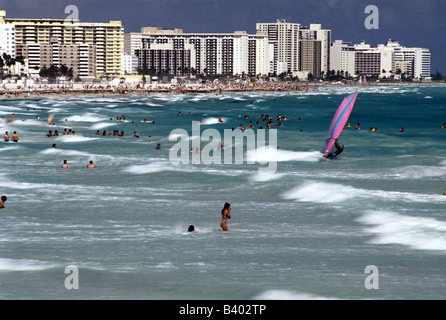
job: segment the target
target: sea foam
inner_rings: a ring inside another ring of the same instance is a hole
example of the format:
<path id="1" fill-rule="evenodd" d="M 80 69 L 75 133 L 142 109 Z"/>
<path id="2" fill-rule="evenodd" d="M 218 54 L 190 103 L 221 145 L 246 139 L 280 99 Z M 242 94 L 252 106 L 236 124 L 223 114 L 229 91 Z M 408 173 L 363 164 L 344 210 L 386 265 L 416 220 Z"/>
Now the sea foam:
<path id="1" fill-rule="evenodd" d="M 57 267 L 57 265 L 46 262 L 38 261 L 39 260 L 18 259 L 0 258 L 0 271 L 31 271 L 42 270 Z"/>
<path id="2" fill-rule="evenodd" d="M 365 225 L 369 226 L 366 231 L 376 236 L 370 242 L 376 244 L 398 244 L 410 247 L 410 248 L 420 250 L 437 250 L 446 251 L 446 222 L 438 220 L 433 218 L 425 217 L 409 216 L 393 212 L 383 211 L 366 211 L 357 221 Z"/>
<path id="3" fill-rule="evenodd" d="M 272 289 L 273 290 L 268 290 L 254 297 L 254 300 L 338 300 L 338 298 L 321 296 L 316 295 L 308 293 L 296 292 L 296 291 Z"/>

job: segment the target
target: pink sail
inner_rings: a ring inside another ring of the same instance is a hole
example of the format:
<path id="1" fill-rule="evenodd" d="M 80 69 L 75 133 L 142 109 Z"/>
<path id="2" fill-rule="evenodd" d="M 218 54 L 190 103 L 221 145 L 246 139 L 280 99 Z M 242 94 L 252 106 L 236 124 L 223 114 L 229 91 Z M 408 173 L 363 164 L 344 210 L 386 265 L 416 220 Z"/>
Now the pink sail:
<path id="1" fill-rule="evenodd" d="M 325 157 L 329 153 L 336 141 L 336 140 L 341 134 L 347 122 L 355 103 L 358 94 L 357 90 L 356 92 L 343 99 L 334 116 L 331 123 L 325 145 L 324 146 L 322 152 Z"/>

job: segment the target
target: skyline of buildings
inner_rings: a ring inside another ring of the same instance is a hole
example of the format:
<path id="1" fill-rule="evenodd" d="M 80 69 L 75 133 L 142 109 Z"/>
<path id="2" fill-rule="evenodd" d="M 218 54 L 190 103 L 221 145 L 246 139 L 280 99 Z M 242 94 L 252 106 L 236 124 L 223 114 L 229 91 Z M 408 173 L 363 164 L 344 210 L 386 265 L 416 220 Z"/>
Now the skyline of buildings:
<path id="1" fill-rule="evenodd" d="M 65 65 L 73 70 L 74 76 L 83 79 L 93 79 L 98 77 L 137 74 L 139 70 L 153 74 L 167 73 L 177 76 L 184 76 L 200 74 L 211 75 L 243 75 L 254 76 L 279 75 L 285 73 L 305 81 L 309 75 L 319 78 L 333 71 L 352 76 L 375 76 L 381 78 L 389 78 L 411 77 L 415 79 L 428 79 L 431 75 L 431 58 L 429 48 L 408 48 L 391 39 L 385 44 L 372 47 L 363 41 L 359 44 L 353 44 L 339 40 L 332 41 L 332 30 L 322 28 L 322 24 L 312 24 L 308 27 L 278 18 L 275 23 L 256 23 L 256 34 L 249 34 L 245 31 L 236 31 L 232 33 L 185 33 L 180 28 L 166 29 L 155 27 L 143 27 L 140 32 L 124 33 L 124 27 L 120 21 L 110 21 L 106 23 L 87 23 L 76 20 L 52 19 L 23 19 L 7 18 L 5 10 L 0 10 L 0 54 L 6 53 L 14 57 L 22 55 L 25 59 L 25 68 L 14 68 L 23 74 L 24 69 L 29 77 L 38 77 L 39 70 L 52 64 Z"/>

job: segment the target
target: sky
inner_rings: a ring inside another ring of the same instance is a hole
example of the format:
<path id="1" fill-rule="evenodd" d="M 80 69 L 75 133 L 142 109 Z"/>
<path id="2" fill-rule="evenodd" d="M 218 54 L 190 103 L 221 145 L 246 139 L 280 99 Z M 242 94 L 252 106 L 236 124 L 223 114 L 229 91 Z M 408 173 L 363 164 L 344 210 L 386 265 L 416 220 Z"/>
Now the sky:
<path id="1" fill-rule="evenodd" d="M 111 20 L 122 20 L 125 33 L 140 32 L 141 28 L 147 26 L 169 28 L 182 28 L 184 32 L 199 33 L 211 32 L 220 33 L 239 31 L 256 32 L 256 22 L 274 22 L 278 19 L 307 26 L 314 23 L 320 23 L 324 29 L 332 29 L 332 40 L 342 40 L 355 44 L 363 40 L 373 46 L 386 43 L 389 38 L 398 41 L 404 46 L 429 48 L 431 53 L 431 73 L 439 72 L 446 76 L 446 0 L 125 0 L 0 0 L 0 9 L 6 10 L 8 18 L 66 18 L 76 12 L 64 12 L 67 6 L 76 6 L 78 17 L 82 22 L 107 22 Z M 378 23 L 377 29 L 366 28 L 365 21 L 371 14 L 370 10 L 365 14 L 365 8 L 373 4 L 378 10 L 374 12 Z"/>

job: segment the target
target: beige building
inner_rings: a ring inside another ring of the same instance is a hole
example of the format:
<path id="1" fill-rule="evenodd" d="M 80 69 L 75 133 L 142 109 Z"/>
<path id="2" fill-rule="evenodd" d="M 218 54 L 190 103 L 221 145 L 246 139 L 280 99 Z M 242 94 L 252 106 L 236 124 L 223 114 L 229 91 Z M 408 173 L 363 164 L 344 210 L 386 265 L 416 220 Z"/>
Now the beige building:
<path id="1" fill-rule="evenodd" d="M 123 29 L 121 21 L 111 21 L 107 23 L 84 23 L 77 20 L 73 20 L 67 21 L 63 19 L 36 19 L 14 18 L 6 18 L 6 12 L 0 9 L 0 23 L 15 25 L 15 44 L 23 49 L 23 46 L 31 45 L 35 48 L 37 44 L 47 45 L 56 42 L 63 46 L 78 46 L 83 45 L 94 46 L 96 51 L 96 72 L 97 76 L 118 75 L 121 73 L 121 62 L 123 50 Z M 73 47 L 72 50 L 78 50 Z"/>
<path id="2" fill-rule="evenodd" d="M 39 64 L 40 68 L 49 67 L 52 65 L 60 66 L 65 65 L 68 69 L 72 68 L 74 78 L 78 77 L 85 78 L 96 78 L 96 69 L 97 65 L 96 60 L 96 48 L 94 45 L 86 44 L 73 44 L 69 45 L 65 44 L 63 45 L 55 42 L 50 44 L 40 44 L 38 48 L 40 52 L 39 61 L 31 61 L 35 65 Z"/>
<path id="3" fill-rule="evenodd" d="M 274 23 L 256 23 L 256 31 L 267 35 L 271 46 L 276 46 L 277 50 L 274 58 L 278 60 L 271 62 L 276 65 L 286 63 L 287 72 L 296 72 L 300 70 L 299 61 L 299 41 L 301 25 L 297 23 L 290 23 L 283 19 L 279 19 Z"/>
<path id="4" fill-rule="evenodd" d="M 301 40 L 300 47 L 300 67 L 301 71 L 306 71 L 310 73 L 315 77 L 321 77 L 321 47 L 322 49 L 321 41 L 315 40 Z"/>

